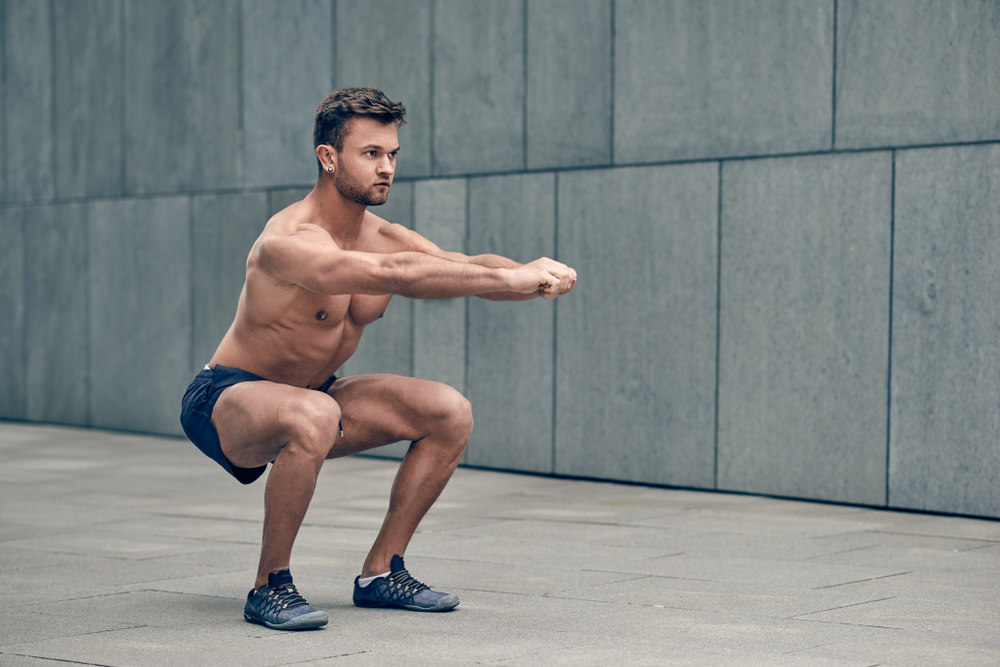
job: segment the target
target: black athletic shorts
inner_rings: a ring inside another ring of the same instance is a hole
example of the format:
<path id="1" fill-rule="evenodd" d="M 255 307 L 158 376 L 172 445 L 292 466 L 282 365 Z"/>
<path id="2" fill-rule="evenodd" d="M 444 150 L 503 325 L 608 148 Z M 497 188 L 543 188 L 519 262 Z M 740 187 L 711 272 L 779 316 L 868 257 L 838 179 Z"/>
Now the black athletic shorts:
<path id="1" fill-rule="evenodd" d="M 266 378 L 235 368 L 218 365 L 214 370 L 206 368 L 197 374 L 194 380 L 188 387 L 182 400 L 181 423 L 188 438 L 205 454 L 216 462 L 243 484 L 248 484 L 259 478 L 266 469 L 266 465 L 256 468 L 240 468 L 232 465 L 223 454 L 218 434 L 211 420 L 215 404 L 221 394 L 226 388 L 242 382 L 253 381 L 266 381 Z M 325 393 L 338 378 L 332 374 L 318 390 Z"/>

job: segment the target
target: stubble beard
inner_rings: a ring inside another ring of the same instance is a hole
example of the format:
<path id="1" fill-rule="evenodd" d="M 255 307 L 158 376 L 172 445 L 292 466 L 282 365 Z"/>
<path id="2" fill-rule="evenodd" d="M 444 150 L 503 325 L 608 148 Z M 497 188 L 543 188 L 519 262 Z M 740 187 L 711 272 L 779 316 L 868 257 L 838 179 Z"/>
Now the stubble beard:
<path id="1" fill-rule="evenodd" d="M 342 196 L 352 202 L 366 206 L 378 206 L 386 203 L 388 197 L 389 187 L 383 192 L 374 189 L 374 187 L 366 188 L 357 180 L 347 173 L 338 159 L 337 169 L 335 176 L 335 185 Z"/>

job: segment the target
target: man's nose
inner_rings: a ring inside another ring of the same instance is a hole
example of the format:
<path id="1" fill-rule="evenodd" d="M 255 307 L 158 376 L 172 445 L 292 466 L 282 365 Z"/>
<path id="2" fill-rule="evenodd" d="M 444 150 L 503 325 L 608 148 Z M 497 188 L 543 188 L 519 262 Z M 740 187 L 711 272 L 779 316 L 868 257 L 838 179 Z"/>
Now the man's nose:
<path id="1" fill-rule="evenodd" d="M 384 156 L 378 163 L 378 173 L 384 175 L 392 175 L 394 172 L 394 163 L 388 156 Z"/>

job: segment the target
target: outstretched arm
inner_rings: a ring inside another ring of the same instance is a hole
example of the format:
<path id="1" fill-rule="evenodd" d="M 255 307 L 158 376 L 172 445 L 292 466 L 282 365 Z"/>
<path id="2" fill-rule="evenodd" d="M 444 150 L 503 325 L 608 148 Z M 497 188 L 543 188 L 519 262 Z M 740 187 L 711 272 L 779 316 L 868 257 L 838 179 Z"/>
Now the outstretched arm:
<path id="1" fill-rule="evenodd" d="M 442 253 L 424 252 L 416 248 L 386 254 L 344 251 L 335 244 L 326 232 L 315 226 L 305 225 L 293 234 L 266 236 L 257 247 L 256 259 L 262 269 L 282 280 L 325 294 L 396 294 L 412 298 L 441 299 L 504 292 L 528 295 L 540 293 L 548 299 L 568 290 L 554 262 L 538 260 L 528 265 L 505 267 L 466 261 L 455 261 Z"/>
<path id="2" fill-rule="evenodd" d="M 481 298 L 497 301 L 518 301 L 529 300 L 540 296 L 544 298 L 551 299 L 568 292 L 574 287 L 577 278 L 575 270 L 560 262 L 543 257 L 526 265 L 496 254 L 487 254 L 468 256 L 461 253 L 443 251 L 434 244 L 412 231 L 397 225 L 387 225 L 383 232 L 389 235 L 403 247 L 459 263 L 483 266 L 488 268 L 513 270 L 525 266 L 543 269 L 559 279 L 557 284 L 540 285 L 537 290 L 530 292 L 507 290 L 494 291 L 475 294 Z"/>
<path id="3" fill-rule="evenodd" d="M 452 261 L 457 261 L 495 268 L 514 269 L 523 265 L 503 256 L 488 254 L 472 256 L 467 256 L 456 253 L 447 253 L 455 256 Z M 523 301 L 546 296 L 542 289 L 529 293 L 522 293 L 511 291 L 501 291 L 477 294 L 480 298 L 496 301 Z M 571 290 L 575 284 L 576 278 L 575 271 L 563 264 L 547 258 L 541 259 L 548 263 L 549 269 L 561 274 L 565 273 L 567 280 L 562 282 L 563 288 L 553 296 L 558 296 Z"/>

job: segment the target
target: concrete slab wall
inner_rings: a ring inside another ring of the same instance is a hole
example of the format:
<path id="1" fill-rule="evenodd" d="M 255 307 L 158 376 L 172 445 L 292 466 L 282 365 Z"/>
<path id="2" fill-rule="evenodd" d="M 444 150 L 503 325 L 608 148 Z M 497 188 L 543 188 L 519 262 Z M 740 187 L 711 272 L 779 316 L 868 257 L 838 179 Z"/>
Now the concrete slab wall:
<path id="1" fill-rule="evenodd" d="M 0 293 L 0 309 L 5 314 L 0 319 L 0 355 L 3 371 L 0 375 L 0 417 L 11 419 L 27 419 L 27 362 L 25 350 L 24 228 L 25 208 L 8 208 L 0 210 L 0 284 L 4 286 Z M 87 396 L 79 396 L 78 400 L 85 401 Z"/>
<path id="2" fill-rule="evenodd" d="M 610 164 L 611 157 L 612 69 L 612 6 L 608 0 L 536 0 L 527 4 L 527 93 L 526 162 L 529 169 Z"/>
<path id="3" fill-rule="evenodd" d="M 5 63 L 4 80 L 5 122 L 6 197 L 10 202 L 33 202 L 51 200 L 55 195 L 54 71 L 53 18 L 50 4 L 6 0 L 4 8 L 4 41 Z"/>
<path id="4" fill-rule="evenodd" d="M 93 0 L 86 2 L 59 0 L 53 3 L 54 65 L 54 83 L 55 142 L 58 149 L 54 172 L 57 193 L 60 198 L 100 197 L 125 195 L 124 70 L 123 6 L 118 0 Z"/>
<path id="5" fill-rule="evenodd" d="M 975 141 L 995 141 L 1000 134 L 1000 3 L 985 0 L 865 2 L 857 0 L 838 1 L 838 23 L 836 110 L 836 146 L 842 148 L 920 145 Z"/>
<path id="6" fill-rule="evenodd" d="M 90 424 L 89 313 L 89 232 L 87 222 L 87 206 L 82 204 L 35 206 L 24 211 L 24 254 L 33 260 L 24 266 L 26 393 L 26 417 L 32 420 L 81 425 Z"/>
<path id="7" fill-rule="evenodd" d="M 182 435 L 179 420 L 179 400 L 191 378 L 192 343 L 193 339 L 191 203 L 187 196 L 92 203 L 88 211 L 89 240 L 90 346 L 89 362 L 91 422 L 99 427 Z"/>
<path id="8" fill-rule="evenodd" d="M 270 216 L 266 192 L 248 192 L 238 194 L 221 194 L 196 196 L 191 199 L 192 284 L 193 330 L 193 363 L 187 368 L 191 375 L 201 370 L 211 359 L 219 343 L 233 322 L 244 281 L 249 252 Z"/>
<path id="9" fill-rule="evenodd" d="M 443 382 L 464 393 L 466 389 L 466 331 L 467 299 L 425 300 L 413 302 L 413 373 L 415 377 Z M 468 184 L 466 178 L 418 182 L 415 187 L 413 225 L 414 230 L 433 241 L 443 250 L 464 253 L 466 249 L 468 218 Z"/>
<path id="10" fill-rule="evenodd" d="M 373 12 L 371 3 L 364 0 L 341 0 L 336 3 L 337 41 L 337 58 L 336 87 L 372 85 L 384 91 L 391 100 L 404 102 L 407 110 L 406 124 L 400 131 L 401 158 L 398 163 L 397 178 L 427 177 L 433 174 L 432 118 L 433 110 L 431 102 L 432 89 L 433 2 L 429 0 L 388 0 L 379 6 L 385 11 Z M 373 44 L 393 46 L 389 48 L 373 47 Z"/>
<path id="11" fill-rule="evenodd" d="M 615 75 L 614 160 L 620 164 L 678 159 L 816 151 L 830 148 L 832 58 L 833 54 L 833 3 L 810 0 L 756 0 L 749 2 L 690 0 L 663 3 L 658 0 L 616 0 Z"/>
<path id="12" fill-rule="evenodd" d="M 1000 345 L 996 333 L 1000 327 L 1000 145 L 930 149 L 900 152 L 896 159 L 897 194 L 894 267 L 890 469 L 889 501 L 892 505 L 994 516 L 1000 515 L 1000 489 L 996 483 L 1000 460 L 997 444 L 1000 427 Z"/>
<path id="13" fill-rule="evenodd" d="M 131 0 L 125 3 L 125 113 L 127 193 L 132 194 L 159 194 L 234 188 L 242 184 L 242 121 L 240 111 L 240 29 L 241 3 L 237 0 L 198 1 L 192 0 L 158 3 Z"/>
<path id="14" fill-rule="evenodd" d="M 890 270 L 892 218 L 892 159 L 887 152 L 725 163 L 722 173 L 719 365 L 718 487 L 724 489 L 880 505 L 885 502 Z"/>
<path id="15" fill-rule="evenodd" d="M 0 0 L 0 387 L 0 417 L 177 434 L 180 394 L 233 319 L 249 248 L 269 216 L 307 195 L 316 177 L 311 135 L 312 110 L 332 87 L 374 84 L 409 108 L 390 202 L 372 212 L 422 233 L 448 251 L 503 254 L 525 262 L 545 254 L 568 262 L 581 272 L 577 291 L 556 302 L 392 301 L 340 373 L 386 372 L 445 381 L 471 397 L 478 422 L 464 462 L 477 466 L 1000 517 L 998 439 L 995 256 L 1000 164 L 1000 10 L 993 0 L 749 0 L 499 0 L 482 4 L 465 0 L 180 0 L 152 3 L 135 0 Z M 408 446 L 403 442 L 379 453 L 398 458 Z M 139 369 L 156 383 L 132 381 Z"/>
<path id="16" fill-rule="evenodd" d="M 486 3 L 468 2 L 464 0 L 435 0 L 433 93 L 435 173 L 444 174 L 476 173 L 519 170 L 524 168 L 524 104 L 525 98 L 524 71 L 524 2 L 520 0 L 496 0 Z"/>
<path id="17" fill-rule="evenodd" d="M 714 484 L 714 442 L 718 211 L 718 165 L 698 164 L 560 173 L 558 208 L 558 258 L 578 270 L 581 280 L 578 291 L 557 302 L 556 473 L 708 488 Z"/>
<path id="18" fill-rule="evenodd" d="M 530 302 L 496 302 L 470 298 L 468 306 L 468 352 L 467 397 L 473 402 L 477 436 L 468 449 L 466 461 L 473 465 L 551 473 L 553 460 L 554 352 L 555 303 L 541 299 Z M 469 179 L 469 255 L 496 254 L 523 262 L 555 254 L 556 177 L 552 172 Z"/>
<path id="19" fill-rule="evenodd" d="M 333 7 L 326 0 L 244 0 L 242 4 L 243 18 L 242 47 L 242 99 L 245 151 L 245 185 L 249 187 L 305 183 L 316 178 L 317 166 L 312 150 L 312 115 L 318 103 L 333 87 L 333 62 L 334 54 Z"/>

